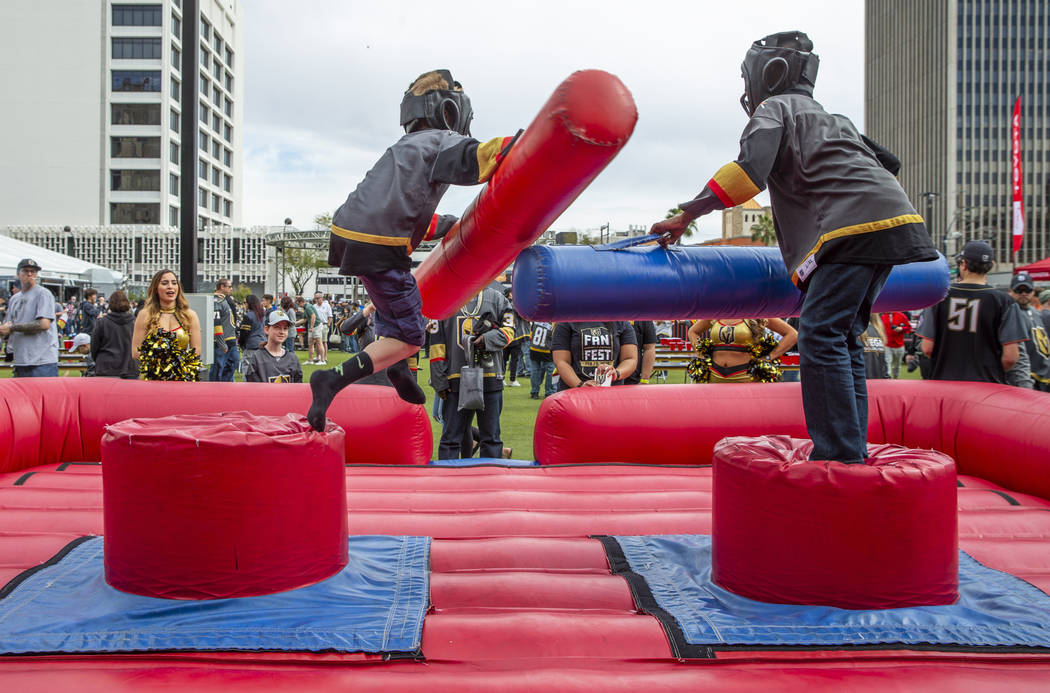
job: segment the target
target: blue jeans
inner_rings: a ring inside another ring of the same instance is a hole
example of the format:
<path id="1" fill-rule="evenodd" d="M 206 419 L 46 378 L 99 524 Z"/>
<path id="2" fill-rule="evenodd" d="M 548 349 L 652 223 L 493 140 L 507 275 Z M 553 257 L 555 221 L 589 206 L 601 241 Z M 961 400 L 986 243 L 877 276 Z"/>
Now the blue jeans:
<path id="1" fill-rule="evenodd" d="M 58 377 L 58 363 L 56 363 L 27 366 L 13 366 L 13 377 Z"/>
<path id="2" fill-rule="evenodd" d="M 866 443 L 868 408 L 863 347 L 858 338 L 868 327 L 872 305 L 883 287 L 891 268 L 885 265 L 826 264 L 818 266 L 811 279 L 801 310 L 798 341 L 800 356 L 801 390 L 807 430 L 813 442 L 811 460 L 832 460 L 850 463 L 863 462 L 867 457 Z"/>
<path id="3" fill-rule="evenodd" d="M 471 440 L 470 431 L 472 419 L 477 415 L 477 425 L 480 431 L 480 444 L 479 457 L 502 459 L 503 447 L 500 428 L 500 416 L 502 408 L 502 389 L 484 393 L 485 409 L 479 411 L 458 409 L 458 392 L 449 391 L 443 405 L 443 428 L 439 446 L 438 459 L 450 459 L 471 457 L 471 451 L 467 441 Z"/>
<path id="4" fill-rule="evenodd" d="M 214 362 L 211 367 L 209 374 L 209 380 L 214 382 L 218 381 L 233 382 L 239 363 L 239 352 L 237 344 L 235 340 L 231 340 L 226 343 L 228 347 L 227 352 L 221 352 L 217 347 L 214 355 Z"/>
<path id="5" fill-rule="evenodd" d="M 538 360 L 530 357 L 531 365 L 530 377 L 531 385 L 531 395 L 538 395 L 541 383 L 544 385 L 544 397 L 549 396 L 554 393 L 552 385 L 552 376 L 554 369 L 553 360 Z"/>

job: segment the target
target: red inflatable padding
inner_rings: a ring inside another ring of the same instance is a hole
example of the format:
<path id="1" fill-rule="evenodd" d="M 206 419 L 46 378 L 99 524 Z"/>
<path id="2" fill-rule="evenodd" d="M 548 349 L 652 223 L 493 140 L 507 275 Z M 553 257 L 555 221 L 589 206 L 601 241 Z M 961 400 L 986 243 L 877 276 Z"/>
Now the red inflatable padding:
<path id="1" fill-rule="evenodd" d="M 732 437 L 714 446 L 712 547 L 713 580 L 724 588 L 751 599 L 775 603 L 824 605 L 848 609 L 874 609 L 951 604 L 958 598 L 958 553 L 955 464 L 949 457 L 936 451 L 908 449 L 890 445 L 871 446 L 867 465 L 807 460 L 813 443 L 778 435 L 754 438 Z"/>
<path id="2" fill-rule="evenodd" d="M 415 272 L 423 303 L 423 314 L 432 319 L 445 319 L 457 311 L 466 301 L 511 264 L 516 256 L 552 224 L 626 144 L 637 122 L 637 110 L 630 92 L 617 77 L 601 70 L 576 71 L 561 83 L 516 143 L 489 182 L 437 248 L 433 250 Z"/>
<path id="3" fill-rule="evenodd" d="M 0 472 L 14 471 L 42 464 L 101 460 L 99 445 L 106 425 L 132 418 L 247 410 L 257 415 L 274 416 L 306 412 L 312 400 L 308 384 L 147 382 L 109 378 L 59 378 L 0 379 Z M 348 432 L 344 456 L 348 463 L 377 464 L 427 464 L 434 448 L 426 407 L 404 403 L 390 387 L 355 385 L 340 392 L 328 410 L 328 418 Z"/>
<path id="4" fill-rule="evenodd" d="M 798 383 L 768 384 L 645 385 L 573 389 L 543 400 L 534 429 L 534 454 L 541 464 L 608 462 L 644 464 L 709 464 L 715 443 L 725 437 L 776 434 L 807 438 Z M 980 477 L 1008 489 L 1050 500 L 1050 394 L 990 383 L 893 380 L 869 380 L 868 442 L 937 449 L 955 459 L 960 473 Z"/>
<path id="5" fill-rule="evenodd" d="M 156 598 L 209 599 L 267 594 L 307 585 L 331 576 L 348 563 L 348 527 L 342 429 L 329 422 L 325 432 L 314 432 L 303 416 L 259 417 L 242 411 L 228 414 L 184 415 L 155 419 L 130 419 L 108 427 L 102 442 L 103 502 L 106 580 L 117 589 Z"/>

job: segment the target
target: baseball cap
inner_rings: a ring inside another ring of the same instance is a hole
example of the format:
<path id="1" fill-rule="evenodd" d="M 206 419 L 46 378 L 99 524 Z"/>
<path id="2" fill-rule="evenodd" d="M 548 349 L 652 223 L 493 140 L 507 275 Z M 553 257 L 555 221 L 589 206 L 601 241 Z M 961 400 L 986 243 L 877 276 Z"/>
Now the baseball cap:
<path id="1" fill-rule="evenodd" d="M 1029 287 L 1030 289 L 1034 288 L 1034 283 L 1029 274 L 1022 271 L 1014 275 L 1011 280 L 1010 287 L 1011 290 L 1015 290 L 1020 287 L 1025 286 Z"/>
<path id="2" fill-rule="evenodd" d="M 1040 292 L 1038 296 L 1041 303 L 1050 303 L 1050 289 L 1044 290 Z"/>
<path id="3" fill-rule="evenodd" d="M 36 269 L 38 272 L 41 268 L 38 263 L 34 260 L 30 258 L 24 258 L 20 260 L 17 266 L 17 272 L 25 268 Z"/>
<path id="4" fill-rule="evenodd" d="M 992 262 L 994 257 L 994 252 L 991 246 L 988 242 L 981 240 L 971 240 L 966 243 L 958 256 L 972 262 L 982 262 L 980 263 Z"/>
<path id="5" fill-rule="evenodd" d="M 291 318 L 282 310 L 272 310 L 268 316 L 267 325 L 273 326 L 279 323 L 284 322 L 291 324 Z"/>
<path id="6" fill-rule="evenodd" d="M 81 346 L 86 345 L 90 345 L 91 341 L 90 335 L 83 333 L 79 333 L 74 336 L 71 347 L 70 346 L 70 351 L 74 351 Z"/>

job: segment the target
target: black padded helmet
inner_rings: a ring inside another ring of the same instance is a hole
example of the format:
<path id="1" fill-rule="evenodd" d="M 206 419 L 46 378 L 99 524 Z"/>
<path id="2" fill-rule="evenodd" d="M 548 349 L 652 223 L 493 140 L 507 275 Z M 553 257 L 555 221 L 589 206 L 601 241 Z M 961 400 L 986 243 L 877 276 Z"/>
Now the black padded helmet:
<path id="1" fill-rule="evenodd" d="M 805 33 L 798 31 L 788 31 L 769 35 L 754 42 L 748 51 L 741 66 L 742 74 L 745 84 L 745 92 L 741 97 L 741 105 L 750 117 L 760 103 L 771 96 L 782 93 L 790 89 L 799 89 L 812 93 L 819 66 L 819 57 L 812 52 L 813 43 Z"/>
<path id="2" fill-rule="evenodd" d="M 400 109 L 400 125 L 405 128 L 418 119 L 432 128 L 452 130 L 464 135 L 470 135 L 470 124 L 473 117 L 473 113 L 469 98 L 462 90 L 460 83 L 454 80 L 448 69 L 431 71 L 440 75 L 449 89 L 432 89 L 420 95 L 413 94 L 411 85 L 404 95 Z"/>

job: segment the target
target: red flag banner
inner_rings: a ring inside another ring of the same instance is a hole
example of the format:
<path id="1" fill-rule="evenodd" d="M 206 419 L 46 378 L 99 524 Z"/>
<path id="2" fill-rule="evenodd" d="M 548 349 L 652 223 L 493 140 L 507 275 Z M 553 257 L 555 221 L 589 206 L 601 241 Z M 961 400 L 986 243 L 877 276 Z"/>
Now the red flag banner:
<path id="1" fill-rule="evenodd" d="M 1020 118 L 1021 99 L 1019 96 L 1015 103 L 1012 120 L 1012 180 L 1013 242 L 1013 252 L 1016 253 L 1020 249 L 1023 240 L 1025 223 L 1024 219 L 1022 177 Z"/>

